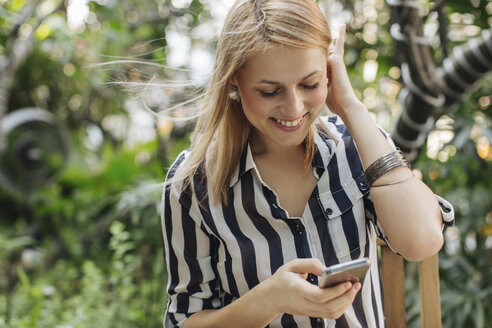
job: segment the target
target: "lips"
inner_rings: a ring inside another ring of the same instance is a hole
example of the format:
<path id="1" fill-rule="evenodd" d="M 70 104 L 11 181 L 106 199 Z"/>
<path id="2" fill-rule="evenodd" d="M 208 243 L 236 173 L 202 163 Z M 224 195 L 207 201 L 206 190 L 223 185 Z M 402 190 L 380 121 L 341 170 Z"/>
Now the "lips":
<path id="1" fill-rule="evenodd" d="M 283 130 L 293 131 L 299 129 L 302 124 L 303 123 L 306 116 L 306 114 L 301 117 L 294 120 L 285 120 L 277 118 L 271 118 L 274 123 L 280 128 Z"/>
<path id="2" fill-rule="evenodd" d="M 282 120 L 275 118 L 275 121 L 280 124 L 287 127 L 294 127 L 298 126 L 303 119 L 305 117 L 302 117 L 295 120 L 291 121 Z"/>

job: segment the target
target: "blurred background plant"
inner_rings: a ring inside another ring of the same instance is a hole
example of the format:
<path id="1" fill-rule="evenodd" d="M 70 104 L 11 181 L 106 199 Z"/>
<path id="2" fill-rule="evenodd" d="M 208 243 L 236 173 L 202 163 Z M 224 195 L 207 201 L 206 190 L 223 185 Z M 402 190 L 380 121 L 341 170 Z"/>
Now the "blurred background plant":
<path id="1" fill-rule="evenodd" d="M 212 67 L 215 39 L 231 0 L 148 0 L 144 1 L 114 0 L 0 0 L 0 129 L 0 199 L 0 327 L 161 327 L 166 301 L 165 291 L 166 277 L 163 259 L 159 212 L 160 194 L 167 167 L 189 140 L 189 126 L 167 120 L 159 111 L 189 98 L 190 86 L 199 91 Z M 492 320 L 492 104 L 492 76 L 488 73 L 455 107 L 439 109 L 436 123 L 414 165 L 434 191 L 455 204 L 457 226 L 445 230 L 446 244 L 440 255 L 441 293 L 444 327 L 486 327 Z M 395 43 L 390 34 L 391 16 L 388 4 L 380 0 L 320 1 L 335 32 L 343 22 L 349 25 L 346 50 L 346 60 L 354 87 L 378 123 L 390 131 L 402 109 L 396 98 L 403 85 Z M 444 7 L 450 48 L 478 36 L 492 24 L 492 2 L 483 0 L 447 0 Z M 30 112 L 22 111 L 24 118 L 13 120 L 13 114 L 27 108 L 37 108 L 49 113 L 42 125 L 26 125 L 29 138 L 8 139 L 10 144 L 34 145 L 44 154 L 60 153 L 58 158 L 44 157 L 32 151 L 12 159 L 19 147 L 10 152 L 4 141 L 7 128 L 11 133 L 27 121 Z M 429 11 L 437 2 L 418 2 L 427 18 L 424 24 L 424 34 L 430 41 L 433 58 L 439 67 L 444 56 L 438 34 L 438 16 Z M 406 283 L 409 327 L 419 327 L 416 268 L 408 262 Z M 181 81 L 170 88 L 158 84 L 143 88 L 137 83 L 161 79 Z M 49 163 L 50 171 L 39 171 L 39 163 Z M 122 81 L 134 91 L 129 92 L 116 85 Z"/>

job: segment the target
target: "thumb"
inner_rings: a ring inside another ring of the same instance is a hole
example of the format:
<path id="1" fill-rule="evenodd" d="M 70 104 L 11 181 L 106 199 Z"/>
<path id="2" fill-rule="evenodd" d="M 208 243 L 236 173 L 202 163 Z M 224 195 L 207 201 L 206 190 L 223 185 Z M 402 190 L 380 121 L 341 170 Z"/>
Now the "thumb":
<path id="1" fill-rule="evenodd" d="M 304 258 L 302 259 L 296 259 L 290 262 L 289 263 L 286 269 L 289 271 L 300 274 L 307 277 L 307 274 L 311 273 L 321 277 L 325 268 L 319 259 L 313 258 Z"/>

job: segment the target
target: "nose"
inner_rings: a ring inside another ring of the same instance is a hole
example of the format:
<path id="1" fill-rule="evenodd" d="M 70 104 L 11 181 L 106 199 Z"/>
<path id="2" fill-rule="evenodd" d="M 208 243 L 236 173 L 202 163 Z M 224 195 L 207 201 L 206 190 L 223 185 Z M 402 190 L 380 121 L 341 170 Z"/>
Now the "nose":
<path id="1" fill-rule="evenodd" d="M 299 94 L 295 91 L 289 91 L 291 92 L 286 92 L 286 94 L 284 106 L 286 118 L 290 118 L 294 119 L 298 118 L 300 113 L 304 110 L 304 100 L 300 94 Z"/>

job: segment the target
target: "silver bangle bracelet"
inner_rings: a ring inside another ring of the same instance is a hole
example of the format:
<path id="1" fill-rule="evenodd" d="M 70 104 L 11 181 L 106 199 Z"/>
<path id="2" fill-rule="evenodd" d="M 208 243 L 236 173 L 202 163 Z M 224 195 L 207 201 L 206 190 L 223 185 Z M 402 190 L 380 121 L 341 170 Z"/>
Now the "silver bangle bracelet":
<path id="1" fill-rule="evenodd" d="M 399 184 L 408 180 L 414 177 L 413 173 L 412 175 L 406 177 L 399 180 L 384 184 L 378 185 L 372 185 L 372 188 L 383 187 L 390 186 L 394 185 Z"/>
<path id="2" fill-rule="evenodd" d="M 409 166 L 403 155 L 400 150 L 396 150 L 382 156 L 375 161 L 366 169 L 365 173 L 366 181 L 369 187 L 372 187 L 373 183 L 383 175 L 393 169 L 397 167 L 404 166 L 409 167 Z"/>

